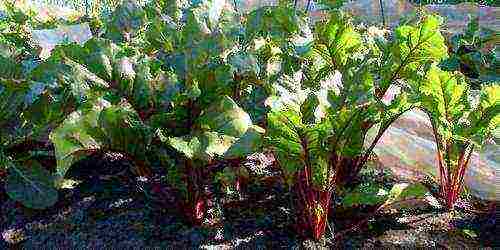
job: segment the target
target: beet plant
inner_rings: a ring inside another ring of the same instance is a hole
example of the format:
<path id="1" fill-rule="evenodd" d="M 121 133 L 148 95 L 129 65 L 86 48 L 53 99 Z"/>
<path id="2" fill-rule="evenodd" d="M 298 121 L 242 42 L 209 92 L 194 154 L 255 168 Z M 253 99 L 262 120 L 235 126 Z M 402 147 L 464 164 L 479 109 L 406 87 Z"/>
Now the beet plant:
<path id="1" fill-rule="evenodd" d="M 26 206 L 32 208 L 44 208 L 53 205 L 57 200 L 58 195 L 57 191 L 54 187 L 54 181 L 50 173 L 35 159 L 37 154 L 46 153 L 42 149 L 30 148 L 25 148 L 26 152 L 14 152 L 14 148 L 18 147 L 28 140 L 30 134 L 31 128 L 23 124 L 23 120 L 20 116 L 26 109 L 26 100 L 30 98 L 29 83 L 23 81 L 11 79 L 8 80 L 4 78 L 0 82 L 0 167 L 0 171 L 5 178 L 5 189 L 9 197 L 14 200 L 21 202 Z"/>
<path id="2" fill-rule="evenodd" d="M 1 166 L 7 174 L 6 179 L 6 190 L 9 197 L 31 208 L 42 209 L 53 205 L 57 200 L 58 193 L 55 187 L 58 178 L 51 173 L 52 167 L 47 164 L 53 156 L 48 139 L 49 132 L 60 124 L 69 114 L 82 105 L 93 96 L 107 87 L 106 83 L 97 79 L 82 66 L 58 53 L 45 61 L 41 61 L 37 54 L 37 49 L 29 39 L 32 26 L 37 24 L 34 18 L 16 9 L 13 4 L 8 4 L 6 19 L 0 20 L 0 61 L 2 66 L 0 70 L 0 150 Z"/>
<path id="3" fill-rule="evenodd" d="M 474 150 L 479 148 L 486 140 L 492 136 L 498 137 L 498 131 L 500 127 L 500 87 L 496 85 L 482 85 L 478 100 L 473 100 L 464 76 L 456 73 L 443 71 L 434 66 L 428 72 L 425 81 L 420 82 L 418 89 L 419 98 L 421 102 L 421 106 L 427 113 L 432 125 L 437 148 L 437 157 L 440 194 L 447 209 L 453 209 L 455 203 L 459 197 L 464 185 L 464 177 Z"/>
<path id="4" fill-rule="evenodd" d="M 6 190 L 11 198 L 33 208 L 45 208 L 57 202 L 57 189 L 74 163 L 96 152 L 109 151 L 119 152 L 133 161 L 137 175 L 148 176 L 155 161 L 166 168 L 168 181 L 178 189 L 179 205 L 191 223 L 197 225 L 202 223 L 208 206 L 206 184 L 212 178 L 214 166 L 241 164 L 241 159 L 265 146 L 263 139 L 275 154 L 287 185 L 295 192 L 298 230 L 304 236 L 319 239 L 324 234 L 336 189 L 341 193 L 354 184 L 360 171 L 365 165 L 378 141 L 393 122 L 406 111 L 419 106 L 429 113 L 437 143 L 442 195 L 451 209 L 463 185 L 463 177 L 473 149 L 498 129 L 498 86 L 484 86 L 477 105 L 468 101 L 468 91 L 459 75 L 439 70 L 435 65 L 447 57 L 447 49 L 439 30 L 441 19 L 433 15 L 423 16 L 418 24 L 398 26 L 392 33 L 372 27 L 354 26 L 346 15 L 333 11 L 328 20 L 311 25 L 303 12 L 286 0 L 274 7 L 266 6 L 245 14 L 231 9 L 220 1 L 150 1 L 142 7 L 133 1 L 127 1 L 117 7 L 108 20 L 102 19 L 93 37 L 84 44 L 67 44 L 56 46 L 48 58 L 42 61 L 28 41 L 30 26 L 51 27 L 56 24 L 37 24 L 27 15 L 11 10 L 7 21 L 0 21 L 0 177 L 6 172 Z M 369 195 L 347 195 L 345 201 L 353 204 L 391 202 L 402 197 L 420 195 L 424 190 L 399 186 L 375 199 Z M 12 152 L 26 141 L 47 143 L 48 139 L 54 144 L 57 164 L 54 175 L 38 162 L 39 155 L 51 153 L 34 150 Z M 225 171 L 214 178 L 226 184 L 246 175 L 245 171 L 235 172 L 226 166 Z"/>
<path id="5" fill-rule="evenodd" d="M 148 12 L 152 21 L 144 32 L 146 49 L 151 54 L 151 49 L 157 47 L 155 52 L 162 61 L 160 68 L 165 71 L 164 81 L 168 84 L 160 91 L 164 97 L 168 98 L 160 112 L 150 114 L 150 124 L 155 130 L 156 134 L 166 147 L 177 152 L 179 157 L 165 157 L 171 182 L 178 185 L 182 201 L 182 207 L 192 224 L 200 224 L 204 217 L 208 198 L 205 192 L 205 183 L 211 176 L 210 166 L 218 160 L 238 160 L 260 147 L 263 129 L 253 124 L 251 116 L 241 107 L 249 90 L 252 86 L 250 79 L 255 79 L 258 71 L 254 58 L 239 47 L 239 35 L 241 24 L 233 12 L 215 2 L 207 1 L 183 5 L 156 3 L 149 7 Z"/>
<path id="6" fill-rule="evenodd" d="M 422 18 L 417 26 L 405 25 L 396 28 L 392 39 L 386 42 L 379 38 L 375 38 L 376 47 L 358 60 L 349 60 L 341 41 L 342 37 L 335 31 L 333 40 L 329 40 L 319 43 L 321 54 L 329 56 L 323 59 L 328 62 L 332 62 L 331 69 L 339 71 L 342 76 L 343 90 L 340 95 L 330 95 L 331 114 L 335 117 L 334 122 L 334 135 L 331 141 L 331 161 L 336 170 L 335 182 L 339 185 L 351 183 L 367 161 L 378 141 L 389 127 L 400 115 L 414 107 L 413 101 L 407 96 L 408 83 L 419 81 L 421 75 L 426 73 L 428 63 L 438 62 L 447 56 L 444 40 L 439 31 L 441 20 L 438 16 L 429 15 Z M 376 129 L 375 138 L 364 148 L 367 133 L 371 128 Z M 338 29 L 328 24 L 324 29 L 324 37 L 332 37 L 332 32 Z M 353 45 L 352 57 L 356 57 L 357 52 L 367 50 L 360 45 Z M 346 33 L 343 39 L 347 39 L 349 33 Z M 345 27 L 338 30 L 350 30 Z M 359 36 L 354 32 L 352 36 Z"/>
<path id="7" fill-rule="evenodd" d="M 333 173 L 331 168 L 328 168 L 328 162 L 325 139 L 331 131 L 331 127 L 326 122 L 314 124 L 308 124 L 303 121 L 307 116 L 300 112 L 300 107 L 288 105 L 287 107 L 276 111 L 272 111 L 268 116 L 268 130 L 269 142 L 274 149 L 281 167 L 284 173 L 289 176 L 288 182 L 295 182 L 294 189 L 297 194 L 296 208 L 299 215 L 298 220 L 299 231 L 302 235 L 307 237 L 311 236 L 317 239 L 321 238 L 325 230 L 327 221 L 327 215 L 329 211 L 331 198 L 333 190 Z"/>
<path id="8" fill-rule="evenodd" d="M 33 124 L 41 128 L 39 134 L 50 139 L 54 145 L 57 164 L 57 173 L 54 177 L 55 183 L 62 181 L 70 167 L 82 158 L 99 151 L 118 151 L 134 161 L 139 175 L 147 175 L 151 159 L 147 156 L 157 150 L 161 155 L 173 149 L 182 155 L 181 160 L 175 155 L 157 158 L 167 159 L 163 164 L 172 165 L 172 158 L 177 160 L 169 169 L 169 175 L 182 172 L 180 182 L 186 184 L 185 204 L 191 214 L 200 202 L 200 181 L 206 179 L 206 167 L 219 159 L 231 160 L 239 158 L 259 147 L 262 129 L 252 124 L 253 119 L 262 123 L 265 110 L 263 104 L 269 83 L 274 77 L 264 73 L 266 66 L 257 63 L 257 57 L 268 58 L 266 49 L 254 50 L 254 40 L 271 32 L 275 44 L 280 44 L 282 37 L 288 37 L 300 27 L 293 18 L 288 18 L 289 10 L 281 8 L 279 12 L 281 24 L 270 28 L 265 26 L 272 24 L 272 14 L 265 8 L 255 11 L 244 18 L 216 2 L 207 1 L 182 4 L 172 4 L 168 1 L 153 2 L 142 8 L 131 0 L 117 7 L 108 22 L 104 20 L 92 38 L 83 45 L 71 44 L 57 46 L 46 60 L 40 61 L 35 50 L 25 53 L 39 61 L 29 64 L 29 72 L 22 78 L 36 91 L 37 102 L 22 114 Z M 19 21 L 7 20 L 1 38 L 25 43 L 29 36 L 17 37 L 25 26 L 49 27 L 44 24 L 40 25 L 21 12 L 11 11 Z M 28 70 L 21 67 L 19 60 L 1 57 L 9 62 L 1 70 L 16 74 Z M 48 89 L 55 91 L 57 95 L 49 94 Z M 241 107 L 250 110 L 248 115 Z"/>
<path id="9" fill-rule="evenodd" d="M 126 4 L 118 8 L 111 16 L 111 22 L 103 24 L 104 28 L 99 37 L 92 38 L 83 45 L 69 44 L 56 47 L 45 61 L 35 64 L 21 80 L 2 79 L 2 94 L 7 95 L 5 105 L 16 104 L 11 99 L 10 87 L 16 90 L 22 87 L 18 82 L 27 82 L 25 91 L 14 98 L 36 98 L 36 105 L 30 105 L 23 117 L 39 128 L 41 136 L 49 137 L 54 146 L 57 163 L 57 174 L 49 178 L 54 187 L 59 185 L 72 165 L 84 157 L 99 151 L 117 151 L 134 161 L 138 175 L 148 175 L 152 152 L 163 154 L 172 148 L 183 156 L 180 162 L 181 182 L 187 186 L 184 196 L 186 210 L 194 223 L 199 223 L 203 211 L 195 211 L 205 202 L 200 190 L 202 181 L 206 179 L 206 167 L 219 159 L 237 159 L 259 147 L 263 129 L 253 125 L 250 117 L 236 102 L 240 101 L 251 107 L 251 99 L 245 99 L 251 79 L 256 79 L 256 60 L 235 45 L 239 29 L 238 22 L 234 25 L 231 13 L 224 13 L 216 3 L 204 2 L 180 6 L 151 4 L 144 9 L 135 4 Z M 8 64 L 3 69 L 4 75 L 14 79 L 23 69 L 15 59 L 2 57 Z M 161 15 L 162 11 L 184 14 L 167 17 Z M 179 165 L 169 166 L 169 173 L 178 173 Z M 15 115 L 16 109 L 9 109 L 5 116 Z M 143 17 L 148 14 L 152 22 L 145 23 Z M 161 159 L 177 157 L 172 155 L 156 157 Z"/>
<path id="10" fill-rule="evenodd" d="M 146 110 L 151 106 L 158 103 L 150 100 L 151 84 L 155 83 L 149 70 L 154 63 L 146 57 L 127 49 L 127 43 L 120 46 L 107 39 L 97 38 L 92 39 L 83 46 L 72 44 L 56 47 L 47 59 L 41 61 L 37 51 L 29 40 L 29 34 L 34 25 L 41 26 L 31 16 L 15 9 L 14 5 L 9 5 L 7 19 L 2 21 L 0 37 L 1 54 L 0 59 L 2 63 L 0 83 L 2 130 L 1 150 L 2 167 L 7 172 L 6 185 L 7 194 L 13 199 L 28 207 L 42 209 L 53 205 L 57 200 L 57 190 L 71 165 L 85 156 L 98 151 L 119 151 L 131 157 L 136 163 L 139 174 L 144 175 L 147 168 L 146 149 L 152 135 L 150 128 L 146 126 L 127 99 L 137 107 Z M 45 151 L 40 146 L 49 145 L 49 138 L 55 147 L 55 157 L 57 161 L 56 175 L 40 164 L 37 160 L 41 156 L 53 158 L 52 149 Z M 137 5 L 127 6 L 132 10 Z"/>
<path id="11" fill-rule="evenodd" d="M 389 40 L 374 28 L 363 31 L 352 25 L 347 17 L 342 14 L 333 14 L 328 21 L 317 24 L 313 32 L 313 39 L 306 47 L 307 52 L 298 60 L 291 74 L 283 74 L 276 82 L 277 94 L 267 101 L 273 110 L 268 116 L 268 135 L 270 146 L 275 150 L 279 162 L 289 182 L 294 184 L 298 199 L 299 226 L 311 236 L 317 239 L 323 235 L 330 206 L 331 195 L 335 186 L 342 188 L 346 185 L 353 185 L 360 170 L 366 163 L 379 139 L 387 129 L 400 115 L 416 106 L 416 102 L 408 93 L 412 88 L 410 83 L 419 82 L 428 70 L 428 64 L 438 62 L 447 55 L 443 37 L 439 33 L 440 18 L 432 15 L 424 17 L 417 26 L 404 25 L 396 28 L 393 38 Z M 375 138 L 368 142 L 367 135 L 370 128 L 375 130 Z"/>
<path id="12" fill-rule="evenodd" d="M 217 3 L 208 1 L 182 7 L 170 4 L 157 4 L 152 16 L 163 19 L 152 24 L 146 32 L 147 47 L 160 47 L 159 56 L 165 60 L 165 67 L 172 71 L 178 81 L 176 98 L 170 111 L 162 116 L 172 120 L 161 128 L 160 133 L 164 142 L 184 156 L 182 161 L 184 181 L 175 183 L 181 183 L 186 197 L 186 208 L 191 209 L 192 221 L 199 223 L 205 201 L 202 185 L 209 174 L 208 167 L 215 164 L 218 160 L 239 164 L 241 159 L 261 147 L 261 137 L 265 130 L 253 124 L 265 125 L 265 114 L 268 109 L 264 105 L 264 101 L 273 91 L 273 85 L 281 72 L 270 70 L 274 60 L 286 60 L 290 68 L 297 57 L 292 56 L 295 50 L 290 47 L 292 38 L 301 35 L 303 29 L 308 29 L 307 22 L 292 9 L 282 5 L 275 7 L 263 7 L 249 13 L 241 14 L 217 5 Z M 179 172 L 169 168 L 174 174 Z"/>
<path id="13" fill-rule="evenodd" d="M 96 78 L 93 74 L 74 62 L 55 53 L 50 59 L 37 65 L 29 72 L 21 74 L 19 79 L 13 78 L 0 80 L 2 103 L 2 124 L 2 142 L 3 152 L 12 152 L 3 159 L 8 160 L 6 164 L 9 172 L 7 186 L 8 194 L 14 199 L 30 207 L 43 208 L 52 204 L 57 199 L 50 199 L 45 195 L 53 195 L 57 196 L 57 192 L 44 192 L 40 195 L 41 190 L 47 190 L 54 187 L 59 178 L 50 174 L 37 163 L 36 159 L 41 152 L 47 157 L 51 156 L 49 147 L 44 145 L 48 144 L 48 134 L 62 123 L 72 112 L 88 105 L 87 101 L 93 99 L 95 94 L 102 92 L 107 86 L 105 82 Z M 28 165 L 22 168 L 17 167 L 17 162 L 21 165 Z M 42 180 L 44 180 L 44 189 L 40 188 Z M 31 203 L 36 201 L 41 203 L 35 206 Z M 64 168 L 64 164 L 59 164 L 59 169 Z M 19 191 L 21 187 L 26 191 Z"/>

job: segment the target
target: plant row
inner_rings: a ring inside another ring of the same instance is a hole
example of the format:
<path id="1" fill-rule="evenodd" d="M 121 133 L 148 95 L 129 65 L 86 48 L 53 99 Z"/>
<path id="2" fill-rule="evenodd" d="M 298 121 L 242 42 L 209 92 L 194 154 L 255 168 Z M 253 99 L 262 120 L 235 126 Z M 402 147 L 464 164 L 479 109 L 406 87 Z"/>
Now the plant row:
<path id="1" fill-rule="evenodd" d="M 6 173 L 6 191 L 9 197 L 30 208 L 43 209 L 52 206 L 58 199 L 58 188 L 63 187 L 66 174 L 73 164 L 95 152 L 118 151 L 133 160 L 138 175 L 149 176 L 152 163 L 164 166 L 169 182 L 179 190 L 179 202 L 191 223 L 200 224 L 205 216 L 208 196 L 203 192 L 203 183 L 215 163 L 223 161 L 237 166 L 249 155 L 267 149 L 275 155 L 285 183 L 295 191 L 298 224 L 304 235 L 318 239 L 323 235 L 335 190 L 350 187 L 365 166 L 380 138 L 396 119 L 409 110 L 420 109 L 426 112 L 431 122 L 437 147 L 440 197 L 450 210 L 462 190 L 464 177 L 472 152 L 493 135 L 498 138 L 500 119 L 500 88 L 497 82 L 482 84 L 477 98 L 471 98 L 468 78 L 453 69 L 446 71 L 443 62 L 450 59 L 445 40 L 440 31 L 442 20 L 439 16 L 423 14 L 418 20 L 400 24 L 393 31 L 353 24 L 346 14 L 332 10 L 326 20 L 311 24 L 305 13 L 285 1 L 277 6 L 260 8 L 245 14 L 222 1 L 195 1 L 188 3 L 164 0 L 141 6 L 132 1 L 123 1 L 109 18 L 83 17 L 75 21 L 90 23 L 94 37 L 82 45 L 72 43 L 56 46 L 48 59 L 40 60 L 37 47 L 31 42 L 30 33 L 33 28 L 54 25 L 61 21 L 39 22 L 34 14 L 23 11 L 7 1 L 7 16 L 0 20 L 0 170 Z M 424 193 L 418 185 L 396 186 L 388 194 L 378 194 L 377 201 L 392 201 Z M 57 163 L 54 171 L 41 165 L 41 160 L 54 155 Z M 350 202 L 362 202 L 361 197 L 350 195 Z M 368 142 L 368 133 L 375 136 Z"/>

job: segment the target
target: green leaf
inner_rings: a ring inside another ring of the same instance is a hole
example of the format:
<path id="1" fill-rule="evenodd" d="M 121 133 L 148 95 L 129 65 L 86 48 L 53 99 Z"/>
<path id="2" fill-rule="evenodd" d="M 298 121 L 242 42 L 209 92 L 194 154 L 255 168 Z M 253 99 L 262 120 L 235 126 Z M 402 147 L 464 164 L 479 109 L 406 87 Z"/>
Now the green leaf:
<path id="1" fill-rule="evenodd" d="M 30 82 L 15 83 L 10 81 L 4 81 L 0 80 L 0 145 L 12 140 L 16 137 L 16 133 L 14 133 L 16 129 L 21 127 L 22 123 L 22 117 L 20 117 L 20 113 L 22 113 L 26 105 L 26 101 L 32 100 L 39 96 L 29 95 Z"/>
<path id="2" fill-rule="evenodd" d="M 364 205 L 373 205 L 382 204 L 387 198 L 388 194 L 386 190 L 380 185 L 375 183 L 363 183 L 358 186 L 352 191 L 347 193 L 342 199 L 342 203 L 344 207 L 350 207 Z"/>
<path id="3" fill-rule="evenodd" d="M 305 163 L 301 157 L 304 149 L 302 148 L 300 130 L 302 129 L 301 118 L 297 111 L 290 109 L 284 109 L 282 110 L 273 110 L 268 114 L 267 143 L 275 152 L 276 156 L 281 168 L 283 171 L 288 185 L 292 184 L 291 182 L 295 174 L 298 170 L 303 168 Z"/>
<path id="4" fill-rule="evenodd" d="M 319 101 L 318 97 L 314 94 L 310 92 L 307 98 L 301 106 L 302 120 L 303 124 L 310 124 L 314 123 L 320 119 L 320 117 L 317 117 L 315 113 L 316 109 L 319 105 Z"/>
<path id="5" fill-rule="evenodd" d="M 45 137 L 50 127 L 54 127 L 61 123 L 67 115 L 80 106 L 101 96 L 109 85 L 83 66 L 64 56 L 59 52 L 55 53 L 46 61 L 40 64 L 30 72 L 30 77 L 33 81 L 28 82 L 30 88 L 25 97 L 25 109 L 22 117 L 33 129 L 34 136 Z"/>
<path id="6" fill-rule="evenodd" d="M 55 146 L 55 152 L 59 177 L 63 178 L 69 168 L 77 161 L 81 159 L 94 150 L 104 150 L 119 151 L 134 157 L 138 161 L 144 161 L 145 157 L 146 149 L 151 140 L 151 133 L 148 127 L 144 125 L 135 112 L 130 106 L 125 103 L 113 106 L 101 99 L 90 107 L 81 109 L 70 114 L 62 124 L 51 132 L 50 137 Z"/>
<path id="7" fill-rule="evenodd" d="M 23 71 L 21 65 L 15 62 L 13 59 L 5 57 L 1 55 L 0 56 L 0 65 L 3 65 L 0 69 L 0 74 L 1 78 L 8 79 L 20 79 L 22 76 Z"/>
<path id="8" fill-rule="evenodd" d="M 278 110 L 272 111 L 268 114 L 268 134 L 272 141 L 276 141 L 271 144 L 278 148 L 282 148 L 285 152 L 287 151 L 292 154 L 296 154 L 298 155 L 301 150 L 300 141 L 300 133 L 302 128 L 302 124 L 300 114 L 292 109 L 286 109 L 282 110 Z"/>
<path id="9" fill-rule="evenodd" d="M 222 135 L 215 132 L 206 132 L 197 135 L 187 136 L 179 138 L 178 137 L 168 138 L 168 143 L 175 149 L 179 152 L 183 154 L 190 159 L 195 159 L 199 160 L 208 161 L 217 157 L 222 157 L 235 142 L 238 139 L 230 136 Z"/>
<path id="10" fill-rule="evenodd" d="M 481 89 L 480 102 L 480 108 L 484 110 L 486 110 L 492 107 L 499 105 L 500 101 L 500 86 L 498 85 L 492 85 L 488 86 L 489 85 L 485 86 Z"/>
<path id="11" fill-rule="evenodd" d="M 207 161 L 218 157 L 233 158 L 243 157 L 248 153 L 253 152 L 261 146 L 261 141 L 263 130 L 257 126 L 253 126 L 249 115 L 240 108 L 230 97 L 225 96 L 220 100 L 213 104 L 197 119 L 198 129 L 194 130 L 188 135 L 180 137 L 169 137 L 161 136 L 162 140 L 187 157 L 191 159 L 197 159 Z"/>
<path id="12" fill-rule="evenodd" d="M 106 36 L 111 39 L 115 41 L 124 41 L 128 40 L 127 36 L 133 37 L 138 35 L 139 31 L 142 27 L 147 22 L 146 17 L 146 13 L 137 2 L 136 0 L 129 0 L 127 1 L 123 1 L 114 11 L 111 16 L 111 22 L 108 24 Z"/>
<path id="13" fill-rule="evenodd" d="M 475 109 L 469 114 L 468 119 L 470 122 L 469 126 L 463 130 L 461 135 L 467 138 L 471 138 L 475 143 L 480 145 L 484 142 L 486 138 L 490 137 L 494 131 L 500 129 L 500 86 L 496 85 L 483 85 L 480 94 L 479 103 Z"/>
<path id="14" fill-rule="evenodd" d="M 206 155 L 205 159 L 212 159 L 217 156 L 223 156 L 235 142 L 238 139 L 233 137 L 219 134 L 215 132 L 205 132 L 200 138 L 203 150 Z"/>
<path id="15" fill-rule="evenodd" d="M 345 65 L 349 57 L 359 49 L 361 48 L 362 43 L 360 34 L 356 31 L 348 18 L 344 15 L 340 13 L 334 12 L 326 23 L 320 23 L 316 28 L 317 39 L 316 40 L 318 45 L 316 49 L 323 52 L 320 52 L 329 56 L 330 60 L 334 62 L 335 66 L 340 66 Z"/>
<path id="16" fill-rule="evenodd" d="M 94 135 L 97 139 L 97 135 L 106 137 L 100 139 L 106 142 L 107 147 L 113 150 L 121 151 L 134 156 L 138 160 L 144 160 L 147 146 L 151 143 L 151 131 L 142 121 L 134 109 L 130 105 L 124 104 L 112 106 L 103 109 L 99 115 L 98 127 L 101 131 Z"/>
<path id="17" fill-rule="evenodd" d="M 168 138 L 168 143 L 175 149 L 186 156 L 187 158 L 192 159 L 196 157 L 199 153 L 201 150 L 201 143 L 198 137 L 186 138 L 180 138 L 176 137 L 178 138 Z"/>
<path id="18" fill-rule="evenodd" d="M 258 9 L 248 14 L 246 22 L 246 37 L 252 39 L 259 36 L 264 37 L 270 37 L 277 42 L 284 41 L 293 36 L 300 33 L 302 29 L 307 27 L 306 19 L 298 15 L 298 13 L 291 8 L 279 6 L 266 6 Z"/>
<path id="19" fill-rule="evenodd" d="M 245 133 L 252 124 L 250 116 L 242 109 L 228 96 L 223 96 L 220 100 L 209 107 L 199 118 L 197 122 L 203 130 L 213 131 L 225 135 L 236 137 L 240 137 L 245 134 Z"/>
<path id="20" fill-rule="evenodd" d="M 136 65 L 136 75 L 135 80 L 133 84 L 133 98 L 128 99 L 134 107 L 138 110 L 146 110 L 152 106 L 156 104 L 160 104 L 162 100 L 157 96 L 158 90 L 165 86 L 162 86 L 164 82 L 156 81 L 153 77 L 150 66 L 151 62 L 150 58 L 142 58 Z"/>
<path id="21" fill-rule="evenodd" d="M 108 83 L 103 80 L 90 71 L 84 66 L 64 56 L 59 55 L 58 53 L 54 53 L 47 61 L 39 65 L 32 71 L 30 76 L 33 80 L 44 83 L 48 86 L 53 86 L 53 88 L 66 88 L 71 91 L 72 95 L 80 102 L 98 95 L 99 91 L 109 87 Z"/>
<path id="22" fill-rule="evenodd" d="M 403 59 L 402 64 L 406 60 L 410 60 L 416 63 L 423 63 L 427 60 L 433 60 L 437 62 L 446 57 L 447 57 L 447 49 L 444 42 L 444 38 L 439 31 L 440 26 L 442 22 L 442 18 L 436 15 L 429 15 L 422 19 L 417 27 L 409 26 L 402 26 L 397 28 L 395 32 L 400 58 Z"/>
<path id="23" fill-rule="evenodd" d="M 263 137 L 265 130 L 255 125 L 253 125 L 235 142 L 225 153 L 223 158 L 229 159 L 242 158 L 246 156 L 256 152 L 262 148 L 263 142 Z"/>
<path id="24" fill-rule="evenodd" d="M 252 90 L 240 98 L 241 105 L 244 110 L 248 112 L 251 117 L 252 121 L 256 124 L 261 124 L 266 118 L 267 112 L 268 114 L 269 108 L 265 106 L 265 102 L 268 96 L 266 91 L 263 87 L 259 86 L 252 86 Z"/>
<path id="25" fill-rule="evenodd" d="M 102 142 L 93 138 L 91 134 L 90 130 L 97 128 L 99 112 L 103 110 L 103 106 L 96 106 L 89 110 L 76 111 L 69 115 L 59 127 L 53 130 L 49 136 L 55 147 L 55 154 L 57 161 L 57 168 L 60 178 L 64 177 L 69 168 L 76 162 L 86 156 L 84 151 L 92 149 L 98 149 L 102 147 Z"/>
<path id="26" fill-rule="evenodd" d="M 66 56 L 79 63 L 86 66 L 87 69 L 106 81 L 111 81 L 115 59 L 120 49 L 120 48 L 109 40 L 98 38 L 92 38 L 82 46 L 74 44 L 63 46 L 61 48 Z"/>
<path id="27" fill-rule="evenodd" d="M 439 30 L 443 18 L 435 15 L 426 15 L 417 26 L 404 25 L 399 27 L 395 30 L 395 40 L 390 51 L 392 59 L 386 60 L 380 86 L 383 94 L 387 89 L 396 79 L 405 78 L 413 79 L 413 75 L 420 71 L 425 69 L 429 65 L 440 62 L 448 56 L 447 48 L 444 39 Z"/>
<path id="28" fill-rule="evenodd" d="M 329 183 L 330 179 L 328 175 L 329 165 L 328 167 L 328 162 L 324 156 L 322 155 L 311 155 L 310 159 L 311 165 L 312 163 L 313 183 L 319 188 L 324 190 L 329 188 L 330 181 Z"/>
<path id="29" fill-rule="evenodd" d="M 461 82 L 453 73 L 446 72 L 441 70 L 434 65 L 429 71 L 427 75 L 427 80 L 421 84 L 419 90 L 422 95 L 422 105 L 434 114 L 435 118 L 442 119 L 445 121 L 450 122 L 458 120 L 463 114 L 465 112 L 468 105 L 467 96 L 467 88 L 465 84 Z"/>
<path id="30" fill-rule="evenodd" d="M 55 204 L 58 199 L 58 193 L 54 186 L 54 180 L 49 172 L 43 168 L 40 164 L 34 161 L 30 161 L 22 165 L 18 165 L 11 162 L 9 165 L 5 188 L 8 196 L 15 201 L 21 202 L 24 206 L 35 209 L 45 209 Z"/>
<path id="31" fill-rule="evenodd" d="M 229 64 L 233 67 L 235 72 L 240 75 L 259 75 L 260 73 L 260 69 L 256 58 L 251 54 L 241 52 L 239 53 L 235 53 L 228 56 L 228 60 Z"/>
<path id="32" fill-rule="evenodd" d="M 404 183 L 398 183 L 393 186 L 389 192 L 388 195 L 386 203 L 392 203 L 400 201 L 403 201 L 407 199 L 420 198 L 422 198 L 429 192 L 427 188 L 421 184 L 417 183 L 412 184 Z"/>
<path id="33" fill-rule="evenodd" d="M 278 161 L 284 173 L 288 184 L 293 178 L 296 172 L 303 169 L 307 166 L 311 167 L 313 184 L 320 189 L 325 189 L 330 188 L 331 179 L 326 152 L 327 147 L 325 143 L 331 130 L 328 122 L 307 124 L 302 123 L 303 118 L 301 113 L 293 108 L 288 106 L 282 106 L 281 108 L 272 110 L 268 115 L 267 141 L 270 146 L 275 152 Z"/>

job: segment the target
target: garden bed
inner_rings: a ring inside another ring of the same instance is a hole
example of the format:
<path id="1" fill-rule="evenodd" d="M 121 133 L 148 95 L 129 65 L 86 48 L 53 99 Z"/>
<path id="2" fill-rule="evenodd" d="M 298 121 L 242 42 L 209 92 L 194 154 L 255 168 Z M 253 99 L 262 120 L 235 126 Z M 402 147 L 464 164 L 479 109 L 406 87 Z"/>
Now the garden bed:
<path id="1" fill-rule="evenodd" d="M 396 26 L 382 14 L 384 25 L 370 26 L 344 10 L 338 4 L 329 5 L 322 20 L 311 20 L 312 1 L 284 1 L 247 12 L 234 1 L 152 1 L 143 4 L 133 0 L 119 1 L 108 15 L 100 15 L 97 9 L 64 17 L 43 11 L 22 1 L 5 1 L 0 18 L 0 214 L 1 248 L 54 249 L 93 248 L 201 248 L 214 249 L 295 248 L 456 248 L 495 247 L 491 232 L 496 223 L 495 204 L 478 200 L 475 196 L 494 202 L 494 171 L 498 165 L 495 156 L 500 126 L 500 93 L 492 31 L 481 27 L 484 17 L 471 18 L 461 33 L 450 34 L 452 21 L 424 10 L 401 19 Z"/>
<path id="2" fill-rule="evenodd" d="M 337 225 L 329 225 L 338 239 L 334 239 L 329 228 L 323 240 L 318 242 L 296 238 L 293 223 L 294 214 L 290 206 L 290 194 L 284 191 L 280 184 L 270 185 L 251 184 L 243 200 L 223 203 L 223 216 L 217 216 L 220 220 L 212 226 L 190 227 L 172 204 L 173 194 L 161 181 L 161 171 L 156 172 L 150 180 L 137 179 L 129 171 L 130 164 L 123 160 L 93 157 L 80 163 L 75 169 L 92 169 L 97 172 L 85 176 L 92 176 L 74 188 L 60 191 L 61 198 L 54 207 L 44 210 L 33 210 L 25 208 L 5 196 L 0 190 L 1 206 L 0 229 L 4 238 L 0 243 L 0 249 L 13 248 L 33 249 L 46 248 L 68 249 L 81 248 L 167 248 L 179 247 L 183 249 L 191 247 L 209 249 L 253 249 L 261 247 L 270 249 L 299 247 L 308 249 L 329 248 L 378 248 L 427 247 L 447 249 L 459 248 L 494 247 L 493 234 L 495 218 L 482 203 L 470 200 L 463 200 L 464 207 L 452 213 L 426 206 L 410 210 L 385 211 L 374 216 L 370 208 L 343 209 L 339 206 L 333 213 Z M 107 178 L 108 172 L 121 169 L 122 174 Z M 354 225 L 368 217 L 373 218 L 355 229 Z M 365 173 L 361 178 L 372 177 L 373 171 Z M 6 239 L 15 244 L 9 244 Z M 473 212 L 467 210 L 481 210 Z"/>

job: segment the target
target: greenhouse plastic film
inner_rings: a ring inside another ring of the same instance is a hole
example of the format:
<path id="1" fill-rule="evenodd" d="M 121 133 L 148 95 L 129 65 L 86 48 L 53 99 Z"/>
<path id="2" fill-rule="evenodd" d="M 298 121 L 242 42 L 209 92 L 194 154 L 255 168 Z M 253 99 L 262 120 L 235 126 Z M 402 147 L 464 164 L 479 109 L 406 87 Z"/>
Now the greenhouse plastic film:
<path id="1" fill-rule="evenodd" d="M 419 110 L 412 110 L 401 117 L 389 128 L 383 136 L 374 150 L 377 155 L 378 159 L 383 166 L 392 170 L 396 175 L 407 178 L 416 180 L 421 179 L 426 175 L 432 175 L 436 178 L 437 168 L 437 160 L 436 145 L 432 133 L 432 128 L 426 114 Z M 467 187 L 471 193 L 485 199 L 498 201 L 497 172 L 500 168 L 500 146 L 496 144 L 492 141 L 480 150 L 473 153 L 468 170 L 466 173 L 465 182 Z"/>
<path id="2" fill-rule="evenodd" d="M 49 56 L 51 50 L 57 45 L 74 42 L 82 45 L 87 41 L 92 38 L 92 34 L 89 27 L 87 23 L 82 24 L 61 26 L 55 29 L 37 30 L 32 31 L 32 38 L 42 49 L 40 57 L 45 58 Z"/>

